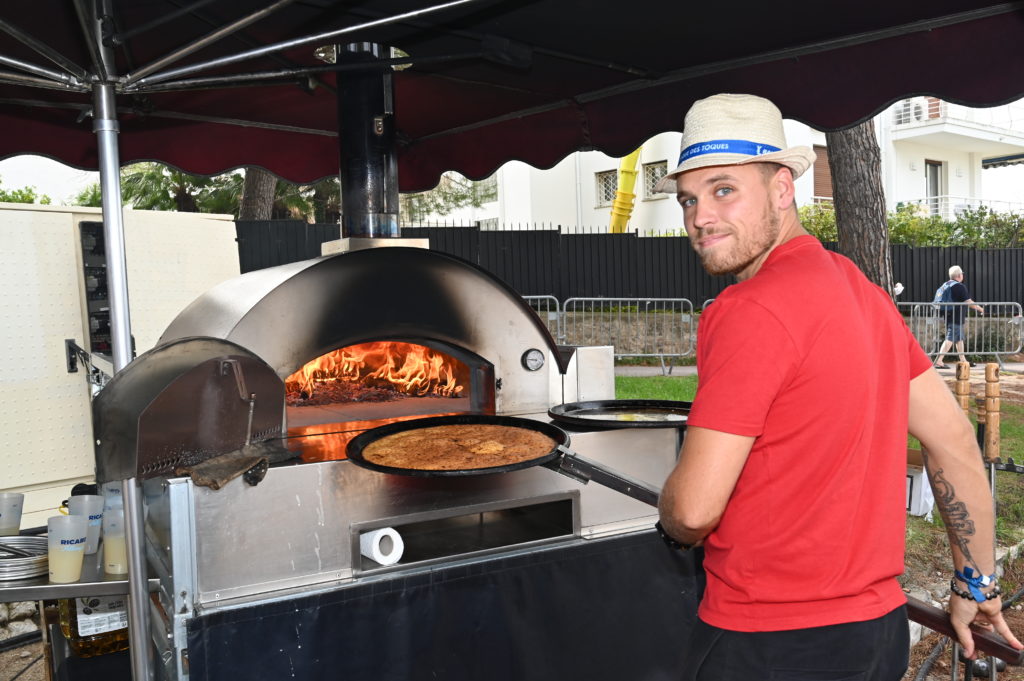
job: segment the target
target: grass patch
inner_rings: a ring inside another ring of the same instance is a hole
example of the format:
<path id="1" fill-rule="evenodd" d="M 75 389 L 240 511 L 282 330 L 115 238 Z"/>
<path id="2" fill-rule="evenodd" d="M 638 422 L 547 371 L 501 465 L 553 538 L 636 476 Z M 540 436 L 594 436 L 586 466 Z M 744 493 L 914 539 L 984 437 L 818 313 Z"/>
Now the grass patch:
<path id="1" fill-rule="evenodd" d="M 697 381 L 697 376 L 654 376 L 648 377 L 616 376 L 615 380 L 616 390 L 616 399 L 638 399 L 684 401 L 692 401 L 696 391 Z"/>
<path id="2" fill-rule="evenodd" d="M 1001 406 L 1000 426 L 1001 448 L 1000 457 L 1005 461 L 1011 458 L 1018 463 L 1024 462 L 1024 405 L 1003 402 Z"/>

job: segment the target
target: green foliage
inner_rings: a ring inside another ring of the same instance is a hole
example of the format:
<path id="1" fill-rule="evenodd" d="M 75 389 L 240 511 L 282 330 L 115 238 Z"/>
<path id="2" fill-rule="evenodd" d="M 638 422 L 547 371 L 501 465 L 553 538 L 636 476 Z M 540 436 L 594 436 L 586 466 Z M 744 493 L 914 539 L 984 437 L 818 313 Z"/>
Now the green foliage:
<path id="1" fill-rule="evenodd" d="M 930 214 L 919 206 L 909 205 L 900 203 L 894 212 L 888 214 L 889 233 L 890 243 L 908 245 L 913 247 L 958 245 L 951 243 L 951 227 L 938 216 Z"/>
<path id="2" fill-rule="evenodd" d="M 35 187 L 27 187 L 9 190 L 0 186 L 0 202 L 28 204 L 50 205 L 51 201 L 50 197 L 46 195 L 37 195 Z"/>
<path id="3" fill-rule="evenodd" d="M 834 242 L 838 240 L 835 213 L 831 204 L 820 203 L 798 207 L 799 219 L 806 230 L 822 242 Z"/>
<path id="4" fill-rule="evenodd" d="M 969 245 L 972 240 L 976 247 L 1003 248 L 1019 247 L 1024 239 L 1024 215 L 1016 213 L 999 213 L 983 205 L 976 209 L 966 209 L 958 214 L 954 227 L 958 240 L 964 245 Z"/>
<path id="5" fill-rule="evenodd" d="M 428 191 L 400 195 L 400 220 L 402 224 L 414 224 L 423 222 L 433 216 L 442 216 L 447 215 L 460 208 L 470 206 L 479 207 L 488 202 L 496 201 L 498 197 L 497 183 L 494 177 L 478 182 L 471 181 L 456 172 L 447 172 L 441 178 L 437 187 Z"/>
<path id="6" fill-rule="evenodd" d="M 957 246 L 975 248 L 1005 248 L 1020 247 L 1024 242 L 1024 215 L 1016 213 L 1001 213 L 993 211 L 986 206 L 960 211 L 954 221 L 943 220 L 940 216 L 931 214 L 925 206 L 900 203 L 887 217 L 890 243 L 918 247 L 931 246 L 940 247 Z M 823 242 L 836 242 L 838 238 L 834 208 L 828 204 L 815 204 L 799 207 L 799 216 L 804 228 Z"/>
<path id="7" fill-rule="evenodd" d="M 197 203 L 200 212 L 218 214 L 231 214 L 237 218 L 244 180 L 244 178 L 240 173 L 229 173 L 211 178 L 211 183 L 197 196 Z"/>
<path id="8" fill-rule="evenodd" d="M 275 193 L 274 212 L 275 217 L 288 217 L 305 220 L 309 222 L 323 223 L 336 220 L 340 212 L 340 184 L 337 177 L 331 177 L 310 185 L 300 185 L 278 180 Z"/>
<path id="9" fill-rule="evenodd" d="M 125 202 L 143 210 L 173 210 L 234 215 L 237 219 L 245 177 L 236 171 L 212 177 L 190 175 L 156 163 L 138 163 L 126 167 L 121 171 L 122 195 Z M 314 222 L 328 222 L 337 219 L 340 203 L 340 188 L 337 176 L 309 185 L 298 185 L 278 180 L 276 184 L 273 217 L 278 218 L 294 218 Z M 81 191 L 71 200 L 77 206 L 102 207 L 102 197 L 99 183 L 94 183 Z"/>
<path id="10" fill-rule="evenodd" d="M 92 183 L 83 189 L 71 199 L 73 206 L 94 207 L 102 207 L 102 195 L 101 188 L 99 183 Z"/>
<path id="11" fill-rule="evenodd" d="M 142 162 L 125 167 L 121 172 L 121 188 L 123 201 L 139 209 L 165 211 L 183 210 L 193 212 L 197 211 L 195 195 L 206 182 L 204 178 L 194 177 L 155 162 Z"/>

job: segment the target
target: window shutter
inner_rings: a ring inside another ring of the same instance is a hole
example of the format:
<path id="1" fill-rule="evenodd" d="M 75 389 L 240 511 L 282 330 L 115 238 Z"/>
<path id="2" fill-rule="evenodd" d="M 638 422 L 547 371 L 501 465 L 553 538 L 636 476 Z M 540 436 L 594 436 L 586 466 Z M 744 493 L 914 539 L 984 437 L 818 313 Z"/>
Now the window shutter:
<path id="1" fill-rule="evenodd" d="M 813 171 L 814 187 L 813 194 L 816 201 L 822 198 L 831 199 L 833 196 L 831 171 L 829 163 L 828 150 L 826 146 L 820 145 L 814 145 L 813 149 L 817 156 L 817 158 L 813 166 Z"/>

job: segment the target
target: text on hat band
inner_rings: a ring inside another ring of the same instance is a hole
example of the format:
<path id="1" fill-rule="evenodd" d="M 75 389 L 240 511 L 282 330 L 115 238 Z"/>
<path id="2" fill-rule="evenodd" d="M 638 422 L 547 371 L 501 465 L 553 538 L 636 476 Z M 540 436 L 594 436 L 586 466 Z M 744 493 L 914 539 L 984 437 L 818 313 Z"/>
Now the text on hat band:
<path id="1" fill-rule="evenodd" d="M 691 145 L 681 152 L 678 163 L 681 164 L 686 160 L 694 157 L 711 153 L 729 153 L 755 156 L 780 151 L 780 147 L 744 140 L 712 140 Z"/>

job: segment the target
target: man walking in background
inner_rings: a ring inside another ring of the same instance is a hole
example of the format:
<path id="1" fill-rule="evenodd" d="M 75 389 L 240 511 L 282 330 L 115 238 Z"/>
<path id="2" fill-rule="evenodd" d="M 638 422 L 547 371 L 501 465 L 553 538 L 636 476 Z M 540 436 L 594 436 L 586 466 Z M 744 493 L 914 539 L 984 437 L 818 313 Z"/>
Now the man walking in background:
<path id="1" fill-rule="evenodd" d="M 966 314 L 966 307 L 970 307 L 976 310 L 979 314 L 984 315 L 984 309 L 971 299 L 967 287 L 963 284 L 964 274 L 960 266 L 954 265 L 948 270 L 949 280 L 942 285 L 936 293 L 936 303 L 940 300 L 945 304 L 940 305 L 940 309 L 945 318 L 946 334 L 935 361 L 935 369 L 947 369 L 943 361 L 945 355 L 954 344 L 961 362 L 967 361 L 964 354 L 964 334 L 963 327 Z"/>
<path id="2" fill-rule="evenodd" d="M 952 543 L 955 592 L 950 605 L 953 624 L 968 655 L 975 653 L 968 625 L 990 626 L 1021 648 L 1003 620 L 995 577 L 993 503 L 971 425 L 906 326 L 887 293 L 873 284 L 846 257 L 827 251 L 800 225 L 794 199 L 794 180 L 816 160 L 809 147 L 787 147 L 780 112 L 770 101 L 747 95 L 718 95 L 696 102 L 686 116 L 679 164 L 657 187 L 678 196 L 687 233 L 708 272 L 737 278 L 702 315 L 696 344 L 699 382 L 679 460 L 661 492 L 659 529 L 670 544 L 684 548 L 702 544 L 707 584 L 689 644 L 684 678 L 721 681 L 815 678 L 898 681 L 907 667 L 909 645 L 905 595 L 895 578 L 904 570 L 906 434 L 909 429 L 929 452 L 926 462 Z M 862 359 L 851 371 L 848 356 Z"/>

